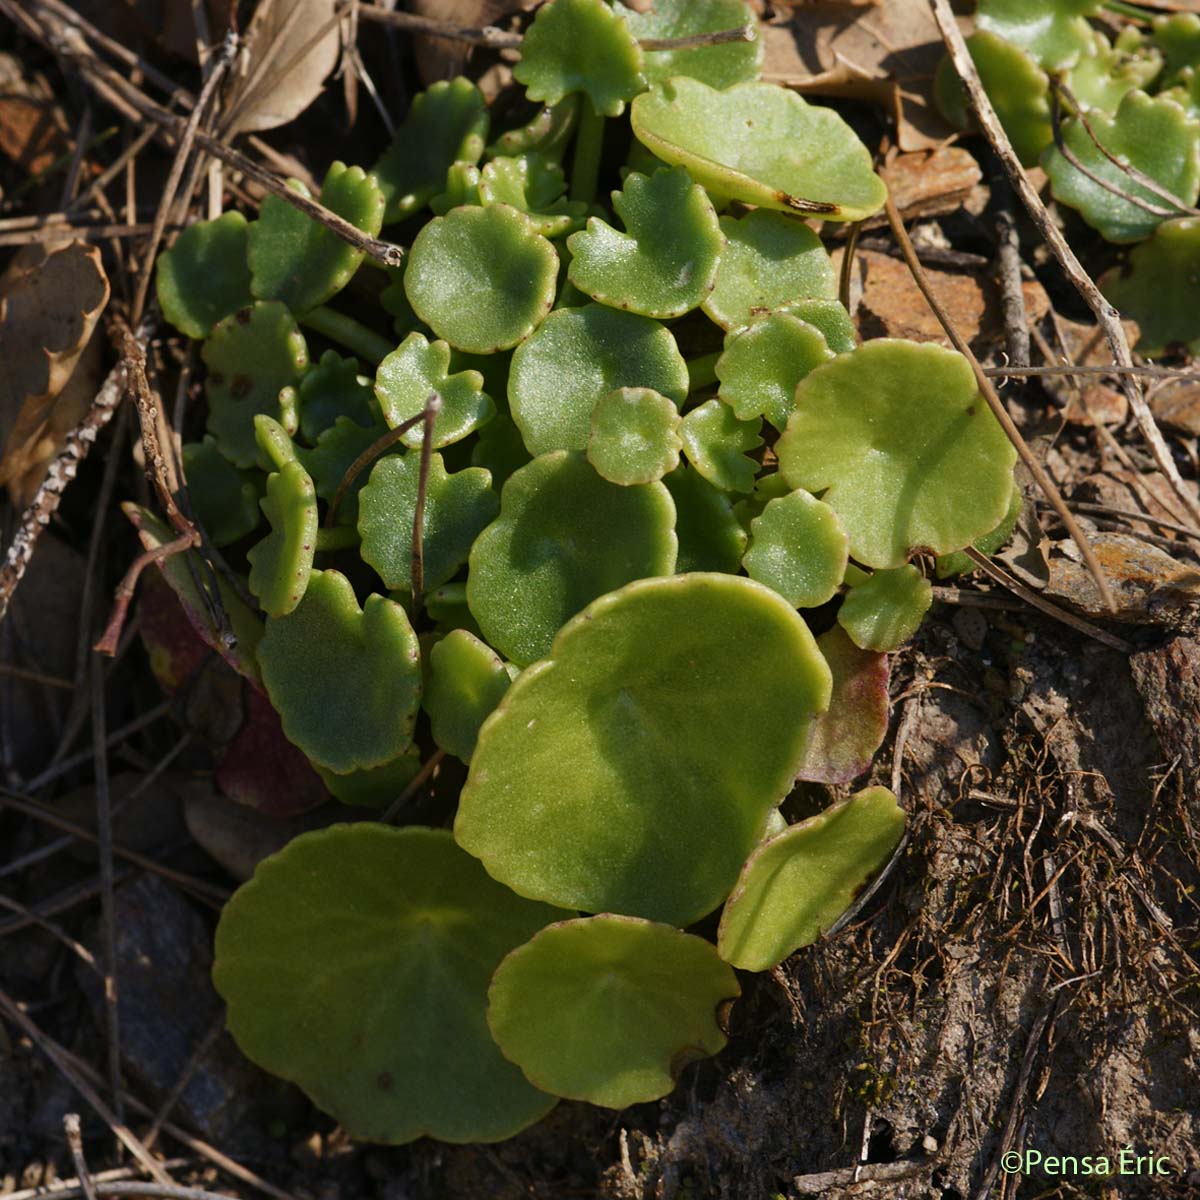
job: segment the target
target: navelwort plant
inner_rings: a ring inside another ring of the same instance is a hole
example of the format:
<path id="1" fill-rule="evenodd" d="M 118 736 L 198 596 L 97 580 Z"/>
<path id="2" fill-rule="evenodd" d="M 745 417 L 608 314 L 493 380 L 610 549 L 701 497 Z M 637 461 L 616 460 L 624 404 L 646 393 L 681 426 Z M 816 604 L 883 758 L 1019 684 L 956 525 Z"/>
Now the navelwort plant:
<path id="1" fill-rule="evenodd" d="M 1124 265 L 1106 273 L 1099 282 L 1106 296 L 1141 327 L 1138 351 L 1150 358 L 1176 352 L 1200 353 L 1200 308 L 1195 299 L 1200 256 L 1200 14 L 1143 11 L 1117 0 L 979 0 L 967 45 L 993 107 L 1019 158 L 1027 166 L 1041 163 L 1057 202 L 1074 209 L 1109 242 L 1134 245 Z M 964 128 L 969 121 L 965 96 L 948 57 L 939 68 L 934 94 L 946 118 Z M 1112 41 L 1087 19 L 1106 11 L 1141 16 L 1145 27 L 1129 25 Z"/>
<path id="2" fill-rule="evenodd" d="M 250 1059 L 295 1082 L 357 1137 L 385 1142 L 502 1140 L 540 1118 L 563 1096 L 615 1107 L 665 1096 L 688 1061 L 719 1052 L 739 970 L 764 971 L 822 935 L 898 847 L 904 815 L 886 788 L 845 789 L 868 770 L 888 724 L 888 657 L 918 626 L 932 593 L 920 566 L 1011 528 L 1015 454 L 957 353 L 891 339 L 858 345 L 825 248 L 806 218 L 852 222 L 880 210 L 886 194 L 866 149 L 837 114 L 758 78 L 758 41 L 649 52 L 638 41 L 751 24 L 743 0 L 661 0 L 645 15 L 596 0 L 554 0 L 537 10 L 514 71 L 535 107 L 527 124 L 497 133 L 480 92 L 464 78 L 430 87 L 373 171 L 334 164 L 319 201 L 370 235 L 398 220 L 408 265 L 387 275 L 289 205 L 268 197 L 256 222 L 232 212 L 186 230 L 158 266 L 158 296 L 167 319 L 204 344 L 209 432 L 185 452 L 192 504 L 210 542 L 246 568 L 261 614 L 223 590 L 239 643 L 222 651 L 269 703 L 338 800 L 389 806 L 435 752 L 466 764 L 451 829 L 361 821 L 303 835 L 266 861 L 226 907 L 217 932 L 215 977 L 234 1035 Z M 838 786 L 844 799 L 792 826 L 779 808 L 800 779 Z M 596 192 L 603 165 L 626 153 L 610 204 Z M 356 313 L 377 304 L 367 326 L 331 302 L 353 281 Z M 170 535 L 144 510 L 133 513 L 148 546 Z M 200 619 L 187 567 L 165 570 Z"/>

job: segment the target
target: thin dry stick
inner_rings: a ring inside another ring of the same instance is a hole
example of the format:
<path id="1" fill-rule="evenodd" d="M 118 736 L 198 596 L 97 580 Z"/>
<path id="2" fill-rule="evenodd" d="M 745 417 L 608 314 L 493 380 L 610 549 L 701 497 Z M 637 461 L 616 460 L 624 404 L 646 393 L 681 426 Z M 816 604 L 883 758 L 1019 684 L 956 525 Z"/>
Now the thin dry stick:
<path id="1" fill-rule="evenodd" d="M 231 32 L 226 37 L 221 53 L 204 83 L 197 101 L 183 125 L 172 164 L 164 186 L 148 244 L 143 253 L 140 276 L 130 312 L 130 323 L 135 325 L 140 321 L 144 308 L 159 246 L 166 229 L 169 213 L 204 112 L 232 61 L 238 45 L 237 35 Z"/>
<path id="2" fill-rule="evenodd" d="M 952 61 L 968 93 L 977 119 L 1032 219 L 1069 279 L 1096 317 L 1108 340 L 1115 362 L 1122 367 L 1132 367 L 1132 356 L 1118 312 L 1103 296 L 1055 225 L 1020 164 L 990 102 L 947 0 L 930 0 L 935 18 Z M 1200 501 L 1191 494 L 1183 480 L 1139 386 L 1131 376 L 1122 376 L 1123 390 L 1156 463 L 1181 501 L 1195 520 L 1200 521 Z"/>
<path id="3" fill-rule="evenodd" d="M 125 1121 L 121 1103 L 120 1036 L 116 940 L 115 897 L 111 802 L 107 757 L 105 692 L 100 660 L 93 657 L 91 669 L 91 715 L 98 850 L 101 898 L 106 1044 L 110 1092 L 114 1110 L 119 1121 Z"/>
<path id="4" fill-rule="evenodd" d="M 63 1118 L 64 1131 L 80 1185 L 79 1190 L 86 1200 L 96 1200 L 96 1189 L 88 1170 L 84 1154 L 79 1114 L 75 1113 L 66 1113 Z"/>
<path id="5" fill-rule="evenodd" d="M 445 752 L 439 748 L 431 756 L 397 798 L 385 811 L 379 819 L 382 824 L 389 824 L 397 818 L 404 806 L 424 785 L 432 775 L 445 756 Z"/>
<path id="6" fill-rule="evenodd" d="M 93 1185 L 91 1195 L 97 1197 L 138 1197 L 161 1198 L 165 1200 L 238 1200 L 233 1196 L 190 1187 L 130 1181 L 97 1183 Z M 37 1192 L 38 1200 L 71 1200 L 88 1195 L 81 1186 Z"/>
<path id="7" fill-rule="evenodd" d="M 3 1200 L 47 1200 L 52 1197 L 68 1198 L 72 1193 L 80 1195 L 80 1180 L 58 1180 L 50 1191 L 42 1186 L 4 1193 Z M 142 1173 L 138 1166 L 116 1168 L 91 1174 L 92 1181 L 96 1184 L 135 1180 L 136 1176 Z M 163 1162 L 164 1169 L 169 1171 L 185 1168 L 190 1165 L 187 1159 L 178 1158 Z"/>
<path id="8" fill-rule="evenodd" d="M 996 582 L 1024 600 L 1053 618 L 1121 653 L 1132 654 L 1135 648 L 1128 643 L 1085 620 L 1051 603 L 1021 583 L 1013 576 L 971 546 L 964 551 L 973 562 Z"/>
<path id="9" fill-rule="evenodd" d="M 0 1011 L 13 1021 L 46 1056 L 102 1119 L 153 1179 L 168 1187 L 174 1186 L 169 1176 L 131 1130 L 126 1127 L 108 1107 L 90 1084 L 67 1058 L 60 1047 L 45 1035 L 37 1025 L 7 993 L 0 987 Z"/>
<path id="10" fill-rule="evenodd" d="M 353 482 L 366 466 L 401 440 L 406 433 L 425 420 L 425 410 L 382 435 L 357 457 L 346 471 L 330 504 L 325 521 L 325 526 L 331 528 L 334 524 L 338 510 Z"/>
<path id="11" fill-rule="evenodd" d="M 1109 376 L 1118 377 L 1125 375 L 1162 380 L 1181 380 L 1200 383 L 1200 371 L 1193 369 L 1149 366 L 1085 365 L 1064 364 L 1044 366 L 1009 366 L 984 368 L 984 373 L 993 378 L 1008 376 L 1031 377 L 1065 375 Z"/>
<path id="12" fill-rule="evenodd" d="M 419 610 L 424 594 L 424 560 L 423 549 L 424 517 L 431 464 L 434 422 L 442 407 L 442 399 L 435 390 L 427 398 L 422 417 L 424 426 L 419 467 L 418 486 L 414 513 L 411 552 L 412 605 L 414 613 Z"/>
<path id="13" fill-rule="evenodd" d="M 929 285 L 893 200 L 889 194 L 886 203 L 888 220 L 916 283 L 955 347 L 969 362 L 975 375 L 980 392 L 1024 463 L 1053 506 L 1073 540 L 1077 544 L 1109 610 L 1115 612 L 1116 606 L 1100 563 L 1050 477 L 1025 441 L 968 344 L 955 327 Z"/>
<path id="14" fill-rule="evenodd" d="M 48 919 L 46 914 L 34 911 L 7 896 L 0 894 L 0 906 L 23 920 L 26 925 L 36 925 L 72 952 L 87 968 L 98 976 L 103 976 L 100 968 L 90 950 L 68 934 L 59 926 Z"/>
<path id="15" fill-rule="evenodd" d="M 18 530 L 8 548 L 4 565 L 0 570 L 0 622 L 4 617 L 13 594 L 23 577 L 40 536 L 57 510 L 63 494 L 100 433 L 114 415 L 124 391 L 125 373 L 124 363 L 119 363 L 110 371 L 85 417 L 68 436 L 63 448 L 51 464 L 43 482 L 22 516 Z"/>
<path id="16" fill-rule="evenodd" d="M 1200 534 L 1181 523 L 1154 516 L 1144 512 L 1092 503 L 1072 501 L 1070 506 L 1076 511 L 1104 516 L 1117 516 L 1132 522 L 1147 524 L 1178 533 L 1195 540 L 1200 540 Z"/>

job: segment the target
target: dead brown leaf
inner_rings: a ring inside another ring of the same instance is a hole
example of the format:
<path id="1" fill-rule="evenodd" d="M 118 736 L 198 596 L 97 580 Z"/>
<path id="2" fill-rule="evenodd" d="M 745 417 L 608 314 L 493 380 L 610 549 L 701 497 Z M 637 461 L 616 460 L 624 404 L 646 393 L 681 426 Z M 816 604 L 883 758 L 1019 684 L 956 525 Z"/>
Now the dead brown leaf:
<path id="1" fill-rule="evenodd" d="M 29 78 L 23 65 L 15 56 L 0 53 L 0 153 L 32 176 L 42 173 L 60 156 L 69 150 L 69 142 L 63 127 L 63 119 L 48 88 Z"/>
<path id="2" fill-rule="evenodd" d="M 253 132 L 271 129 L 291 121 L 311 105 L 321 93 L 326 80 L 337 63 L 340 39 L 339 22 L 335 18 L 335 0 L 261 0 L 246 34 L 246 49 L 238 64 L 238 83 L 228 107 L 235 132 Z"/>
<path id="3" fill-rule="evenodd" d="M 860 250 L 856 256 L 856 267 L 863 277 L 863 291 L 857 315 L 862 337 L 884 336 L 949 345 L 950 341 L 916 285 L 906 264 L 881 252 Z M 1002 312 L 996 284 L 990 277 L 939 270 L 926 265 L 925 272 L 932 290 L 946 310 L 951 320 L 977 353 L 984 354 L 1004 335 Z M 1049 298 L 1036 280 L 1023 283 L 1026 308 L 1031 323 L 1041 318 L 1049 309 Z"/>
<path id="4" fill-rule="evenodd" d="M 90 367 L 97 366 L 98 347 L 86 354 L 99 318 L 109 298 L 110 290 L 97 247 L 73 241 L 30 267 L 10 272 L 0 284 L 0 447 L 0 484 L 7 485 L 15 503 L 26 503 L 39 484 L 45 464 L 57 452 L 66 433 L 78 423 L 90 404 L 95 390 L 87 381 Z"/>
<path id="5" fill-rule="evenodd" d="M 473 27 L 500 24 L 505 17 L 533 8 L 539 0 L 413 0 L 408 7 L 416 14 L 454 25 Z M 415 58 L 421 81 L 425 85 L 460 74 L 473 48 L 469 45 L 438 38 L 416 37 L 414 41 Z"/>
<path id="6" fill-rule="evenodd" d="M 943 120 L 930 99 L 933 77 L 944 47 L 927 0 L 880 0 L 876 3 L 819 0 L 796 7 L 787 23 L 768 25 L 764 30 L 764 77 L 808 93 L 866 100 L 884 105 L 896 117 L 900 149 L 908 151 L 932 148 L 952 138 L 956 132 Z"/>
<path id="7" fill-rule="evenodd" d="M 1200 383 L 1192 380 L 1168 380 L 1156 387 L 1149 398 L 1153 414 L 1161 423 L 1192 437 L 1200 436 Z"/>
<path id="8" fill-rule="evenodd" d="M 880 168 L 880 172 L 903 219 L 907 221 L 951 213 L 957 210 L 982 181 L 982 171 L 973 155 L 958 147 L 940 147 L 936 149 L 895 155 Z M 887 224 L 886 216 L 879 216 L 864 223 L 868 228 Z"/>

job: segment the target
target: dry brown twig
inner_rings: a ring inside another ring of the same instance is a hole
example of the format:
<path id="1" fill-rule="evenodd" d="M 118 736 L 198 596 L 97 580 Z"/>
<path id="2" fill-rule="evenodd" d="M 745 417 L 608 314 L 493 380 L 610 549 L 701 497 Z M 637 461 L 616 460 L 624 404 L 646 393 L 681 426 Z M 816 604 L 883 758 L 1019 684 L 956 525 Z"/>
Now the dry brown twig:
<path id="1" fill-rule="evenodd" d="M 948 0 L 930 0 L 933 14 L 955 68 L 968 94 L 975 117 L 1010 179 L 1025 208 L 1067 276 L 1093 313 L 1105 334 L 1117 367 L 1133 367 L 1131 351 L 1117 310 L 1103 296 L 1049 216 L 1044 205 L 1021 166 L 987 96 Z M 1175 463 L 1135 377 L 1122 374 L 1122 388 L 1155 461 L 1175 493 L 1193 519 L 1200 522 L 1200 501 L 1191 494 Z"/>

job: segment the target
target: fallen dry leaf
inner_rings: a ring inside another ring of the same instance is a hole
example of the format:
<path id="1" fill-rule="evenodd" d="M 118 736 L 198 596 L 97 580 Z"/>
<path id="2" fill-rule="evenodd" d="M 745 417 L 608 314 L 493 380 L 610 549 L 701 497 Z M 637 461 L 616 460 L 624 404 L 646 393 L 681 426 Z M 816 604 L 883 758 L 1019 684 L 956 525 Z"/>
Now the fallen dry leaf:
<path id="1" fill-rule="evenodd" d="M 89 362 L 84 356 L 111 291 L 96 247 L 73 241 L 30 268 L 9 274 L 0 285 L 0 392 L 0 484 L 6 484 L 15 503 L 26 504 L 40 483 L 45 466 L 61 446 L 63 439 L 87 411 L 94 394 L 83 373 Z M 74 387 L 67 387 L 79 370 L 81 376 Z M 91 365 L 96 365 L 97 350 L 92 351 Z"/>
<path id="2" fill-rule="evenodd" d="M 1168 380 L 1156 387 L 1149 397 L 1152 411 L 1158 421 L 1178 431 L 1193 437 L 1200 436 L 1200 383 L 1189 380 Z"/>
<path id="3" fill-rule="evenodd" d="M 880 172 L 903 219 L 908 221 L 951 213 L 957 210 L 981 183 L 982 172 L 974 156 L 967 151 L 957 147 L 940 147 L 936 149 L 896 155 L 880 168 Z M 887 216 L 881 215 L 864 222 L 864 228 L 887 225 Z"/>
<path id="4" fill-rule="evenodd" d="M 881 336 L 950 345 L 950 341 L 916 285 L 905 262 L 880 252 L 861 249 L 856 255 L 856 267 L 864 284 L 857 315 L 862 338 Z M 937 270 L 926 265 L 925 270 L 931 288 L 964 338 L 981 354 L 1004 337 L 1003 318 L 996 284 L 988 277 L 981 279 L 972 274 Z M 1049 310 L 1049 299 L 1039 283 L 1027 280 L 1023 285 L 1026 308 L 1031 323 L 1040 319 Z"/>
<path id="5" fill-rule="evenodd" d="M 41 174 L 61 155 L 69 151 L 69 140 L 64 130 L 64 121 L 48 88 L 29 78 L 20 60 L 9 54 L 0 54 L 0 153 L 31 176 Z"/>
<path id="6" fill-rule="evenodd" d="M 274 128 L 293 120 L 316 100 L 337 62 L 340 42 L 339 21 L 335 19 L 335 0 L 262 0 L 246 33 L 246 48 L 237 65 L 239 82 L 230 99 L 228 108 L 235 132 L 255 132 Z"/>
<path id="7" fill-rule="evenodd" d="M 806 93 L 862 99 L 885 105 L 896 116 L 900 149 L 908 151 L 932 148 L 955 136 L 955 132 L 939 114 L 931 101 L 932 80 L 944 47 L 927 0 L 881 0 L 877 3 L 818 2 L 796 7 L 787 22 L 764 28 L 764 77 Z"/>

